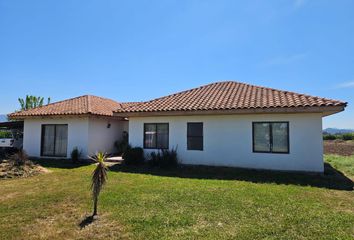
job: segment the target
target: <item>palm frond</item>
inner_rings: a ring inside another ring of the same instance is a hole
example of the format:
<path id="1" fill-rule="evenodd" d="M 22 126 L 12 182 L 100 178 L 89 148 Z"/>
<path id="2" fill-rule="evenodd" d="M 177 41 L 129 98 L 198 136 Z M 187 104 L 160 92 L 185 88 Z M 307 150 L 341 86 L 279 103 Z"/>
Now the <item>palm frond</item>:
<path id="1" fill-rule="evenodd" d="M 96 156 L 90 157 L 90 158 L 96 162 L 97 162 L 97 165 L 92 174 L 92 180 L 91 185 L 92 195 L 94 203 L 94 212 L 93 216 L 97 214 L 97 205 L 98 197 L 103 187 L 107 181 L 107 173 L 108 169 L 105 164 L 104 161 L 105 161 L 107 157 L 105 153 L 100 152 L 95 155 Z"/>

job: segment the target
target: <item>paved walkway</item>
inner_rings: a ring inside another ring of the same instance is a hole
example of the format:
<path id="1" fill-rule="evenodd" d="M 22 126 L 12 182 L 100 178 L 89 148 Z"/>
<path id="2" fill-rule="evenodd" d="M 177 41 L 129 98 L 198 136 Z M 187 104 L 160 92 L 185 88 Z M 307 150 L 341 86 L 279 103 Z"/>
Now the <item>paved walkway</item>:
<path id="1" fill-rule="evenodd" d="M 124 159 L 120 156 L 114 156 L 116 157 L 111 157 L 107 158 L 107 161 L 118 162 L 124 161 L 122 160 Z"/>
<path id="2" fill-rule="evenodd" d="M 106 166 L 108 166 L 109 167 L 117 164 L 121 164 L 123 160 L 122 157 L 114 156 L 116 157 L 111 157 L 107 158 L 106 162 L 105 160 Z"/>

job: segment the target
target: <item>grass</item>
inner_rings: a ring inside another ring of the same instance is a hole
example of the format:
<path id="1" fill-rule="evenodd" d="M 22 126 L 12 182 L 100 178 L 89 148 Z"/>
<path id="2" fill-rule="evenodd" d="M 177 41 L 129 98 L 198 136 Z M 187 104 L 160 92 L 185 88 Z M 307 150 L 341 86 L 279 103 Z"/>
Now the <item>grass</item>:
<path id="1" fill-rule="evenodd" d="M 348 156 L 330 155 L 325 155 L 325 161 L 331 164 L 334 168 L 339 169 L 343 169 L 344 172 L 348 175 L 354 177 L 354 155 Z"/>
<path id="2" fill-rule="evenodd" d="M 48 167 L 53 172 L 25 179 L 5 180 L 0 181 L 0 239 L 232 239 L 352 239 L 354 235 L 354 193 L 343 189 L 353 188 L 351 180 L 328 166 L 325 176 L 220 168 L 186 168 L 174 170 L 164 170 L 116 166 L 110 170 L 108 182 L 99 200 L 99 219 L 91 224 L 84 221 L 90 215 L 92 206 L 89 189 L 92 165 L 73 166 L 70 161 L 57 161 L 41 161 L 42 165 Z M 327 161 L 351 178 L 353 177 L 354 157 L 325 156 Z"/>

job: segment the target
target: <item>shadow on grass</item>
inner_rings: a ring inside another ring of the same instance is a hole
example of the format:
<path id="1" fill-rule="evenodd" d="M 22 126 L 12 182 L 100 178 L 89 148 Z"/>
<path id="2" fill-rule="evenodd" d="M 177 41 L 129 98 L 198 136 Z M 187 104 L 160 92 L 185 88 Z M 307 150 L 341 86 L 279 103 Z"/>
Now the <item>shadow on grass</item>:
<path id="1" fill-rule="evenodd" d="M 79 224 L 80 229 L 83 229 L 94 222 L 96 220 L 94 216 L 91 215 L 91 216 L 84 217 L 86 218 L 82 220 Z"/>
<path id="2" fill-rule="evenodd" d="M 329 164 L 325 162 L 325 170 L 324 174 L 276 171 L 264 170 L 255 170 L 238 168 L 218 167 L 194 166 L 181 166 L 175 169 L 167 169 L 153 168 L 146 165 L 138 166 L 130 166 L 119 164 L 113 166 L 109 168 L 112 171 L 117 171 L 131 173 L 155 175 L 156 176 L 161 176 L 198 179 L 209 179 L 232 180 L 247 181 L 255 183 L 273 183 L 278 184 L 308 186 L 331 189 L 352 191 L 354 185 L 352 180 L 344 175 L 343 173 L 334 168 Z"/>
<path id="3" fill-rule="evenodd" d="M 86 166 L 92 164 L 92 162 L 88 160 L 77 162 L 79 163 L 73 163 L 71 159 L 30 159 L 35 163 L 41 165 L 42 167 L 49 168 L 57 168 L 72 169 L 81 167 Z"/>

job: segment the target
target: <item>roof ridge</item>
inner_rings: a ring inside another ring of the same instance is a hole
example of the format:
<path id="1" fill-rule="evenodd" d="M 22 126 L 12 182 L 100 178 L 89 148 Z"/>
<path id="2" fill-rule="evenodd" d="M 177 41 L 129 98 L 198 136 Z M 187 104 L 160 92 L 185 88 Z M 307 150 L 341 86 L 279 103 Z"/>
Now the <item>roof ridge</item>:
<path id="1" fill-rule="evenodd" d="M 131 106 L 125 106 L 123 107 L 124 104 L 142 104 L 145 102 L 141 102 L 141 101 L 139 102 L 121 102 L 119 103 L 120 107 L 120 109 L 117 109 L 112 112 L 119 112 L 121 110 L 126 110 L 134 106 L 129 105 Z"/>
<path id="2" fill-rule="evenodd" d="M 84 95 L 60 101 L 29 110 L 16 112 L 11 115 L 14 117 L 29 116 L 52 115 L 82 114 L 86 113 L 100 115 L 113 116 L 113 112 L 141 112 L 191 110 L 220 110 L 262 108 L 285 108 L 334 106 L 340 106 L 345 107 L 347 103 L 340 101 L 277 89 L 259 86 L 236 81 L 219 81 L 164 96 L 147 101 L 135 102 L 118 102 L 112 99 L 91 95 Z"/>
<path id="3" fill-rule="evenodd" d="M 91 107 L 91 95 L 87 95 L 86 101 L 87 103 L 87 112 L 90 113 L 92 112 Z"/>
<path id="4" fill-rule="evenodd" d="M 119 102 L 122 104 L 126 104 L 137 103 L 141 103 L 141 101 L 130 101 L 128 102 Z"/>
<path id="5" fill-rule="evenodd" d="M 93 97 L 102 99 L 107 100 L 113 101 L 117 103 L 121 103 L 119 102 L 118 102 L 112 99 L 102 97 L 90 94 L 84 94 L 79 96 L 66 99 L 54 102 L 52 102 L 48 104 L 36 107 L 37 108 L 32 108 L 32 109 L 36 109 L 41 108 L 47 106 L 49 106 L 60 103 L 73 100 L 83 98 L 89 98 Z M 31 109 L 29 109 L 20 111 L 19 112 L 31 110 Z M 86 101 L 87 103 L 89 102 L 87 101 Z"/>
<path id="6" fill-rule="evenodd" d="M 332 101 L 340 101 L 334 99 L 326 98 L 318 96 L 313 96 L 308 94 L 295 92 L 291 91 L 278 89 L 274 88 L 261 86 L 247 83 L 233 80 L 221 80 L 219 81 L 207 84 L 201 86 L 186 90 L 164 96 L 146 101 L 139 102 L 142 103 L 147 103 L 169 97 L 171 97 L 188 92 L 192 92 L 192 91 L 204 88 L 209 86 L 216 85 L 224 83 L 234 83 L 252 87 L 254 87 L 266 90 L 276 91 L 281 92 L 287 94 L 287 93 L 296 95 L 301 96 L 314 98 L 327 100 Z M 344 102 L 342 103 L 346 103 L 348 102 Z"/>
<path id="7" fill-rule="evenodd" d="M 157 98 L 155 98 L 151 100 L 140 102 L 142 103 L 146 103 L 154 101 L 165 98 L 175 96 L 183 93 L 190 92 L 195 90 L 204 88 L 211 85 L 215 85 L 223 82 L 223 81 L 219 81 L 221 82 L 215 82 L 207 84 L 197 87 L 191 89 L 185 90 L 175 93 L 164 96 Z M 227 81 L 224 81 L 224 83 L 225 82 Z"/>
<path id="8" fill-rule="evenodd" d="M 100 97 L 92 95 L 84 95 L 80 96 L 63 100 L 46 105 L 26 110 L 21 111 L 17 111 L 8 115 L 12 117 L 30 116 L 51 115 L 66 115 L 87 114 L 102 115 L 109 116 L 113 116 L 114 110 L 120 107 L 120 103 L 114 100 Z"/>
<path id="9" fill-rule="evenodd" d="M 237 81 L 219 81 L 171 94 L 125 107 L 115 112 L 158 111 L 168 111 L 186 109 L 184 110 L 217 109 L 259 108 L 282 107 L 321 106 L 347 106 L 346 102 L 300 93 L 255 85 Z M 288 105 L 290 100 L 291 106 Z"/>
<path id="10" fill-rule="evenodd" d="M 144 104 L 158 100 L 169 97 L 172 97 L 176 95 L 184 93 L 193 91 L 194 90 L 203 88 L 210 85 L 216 84 L 219 82 L 213 82 L 215 83 L 211 83 L 207 84 L 197 87 L 191 89 L 185 90 L 175 93 L 164 96 L 157 98 L 156 98 L 146 101 L 135 102 L 138 104 Z M 125 110 L 126 110 L 133 107 L 134 106 L 127 106 Z M 119 109 L 115 111 L 116 112 L 120 111 L 119 110 Z"/>
<path id="11" fill-rule="evenodd" d="M 107 100 L 112 101 L 119 104 L 122 103 L 115 100 L 109 98 L 93 95 L 89 94 L 86 96 L 97 98 L 99 98 L 103 100 Z"/>
<path id="12" fill-rule="evenodd" d="M 71 100 L 82 98 L 90 95 L 86 94 L 85 95 L 81 95 L 81 96 L 74 97 L 67 99 L 62 100 L 54 102 L 41 106 L 39 107 L 42 107 L 52 105 L 59 103 L 60 103 Z"/>
<path id="13" fill-rule="evenodd" d="M 71 98 L 58 101 L 49 103 L 41 106 L 37 106 L 37 107 L 24 110 L 17 111 L 16 113 L 22 113 L 20 112 L 30 111 L 36 109 L 41 109 L 41 108 L 49 106 L 60 103 L 67 101 L 68 101 L 81 98 L 82 98 L 90 95 L 85 94 L 87 95 L 76 96 L 78 97 L 73 97 Z"/>
<path id="14" fill-rule="evenodd" d="M 263 89 L 268 90 L 276 91 L 286 93 L 293 94 L 301 96 L 314 98 L 327 100 L 330 101 L 339 101 L 334 99 L 326 98 L 323 97 L 310 95 L 306 93 L 302 93 L 291 91 L 286 90 L 282 90 L 274 88 L 261 86 L 247 83 L 235 81 L 224 81 L 227 82 L 232 82 L 240 84 L 243 84 L 249 86 Z M 339 102 L 346 103 L 348 102 L 343 102 L 341 101 Z M 220 83 L 222 82 L 217 82 Z"/>

